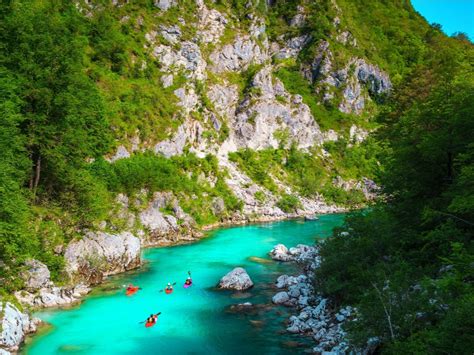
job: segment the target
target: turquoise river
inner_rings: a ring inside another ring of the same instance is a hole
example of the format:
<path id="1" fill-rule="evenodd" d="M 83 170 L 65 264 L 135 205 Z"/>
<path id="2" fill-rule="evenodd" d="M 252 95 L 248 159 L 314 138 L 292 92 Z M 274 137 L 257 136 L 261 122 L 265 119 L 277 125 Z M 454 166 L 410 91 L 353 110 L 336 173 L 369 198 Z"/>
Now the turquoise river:
<path id="1" fill-rule="evenodd" d="M 310 244 L 329 235 L 334 227 L 342 223 L 344 215 L 322 215 L 318 221 L 286 221 L 220 229 L 210 232 L 208 237 L 196 243 L 178 246 L 148 249 L 143 252 L 144 266 L 138 270 L 112 277 L 92 292 L 79 306 L 70 309 L 42 311 L 37 316 L 52 325 L 28 341 L 22 353 L 34 355 L 63 354 L 275 354 L 300 353 L 310 346 L 310 339 L 285 333 L 285 324 L 289 310 L 284 307 L 271 306 L 271 297 L 277 292 L 274 286 L 275 278 L 284 273 L 297 273 L 296 265 L 275 262 L 268 258 L 268 253 L 275 244 L 282 243 L 289 247 L 302 243 Z M 253 288 L 243 293 L 216 290 L 215 286 L 221 277 L 238 265 L 246 269 L 255 284 Z M 243 313 L 231 311 L 230 305 L 249 301 L 258 306 L 255 311 Z M 149 314 L 162 312 L 155 327 L 146 328 L 141 323 Z M 125 296 L 122 285 L 129 283 L 138 285 L 144 288 L 132 297 Z M 170 296 L 158 291 L 169 282 L 177 282 L 175 290 Z M 187 290 L 182 287 L 189 269 L 192 273 L 194 285 Z"/>

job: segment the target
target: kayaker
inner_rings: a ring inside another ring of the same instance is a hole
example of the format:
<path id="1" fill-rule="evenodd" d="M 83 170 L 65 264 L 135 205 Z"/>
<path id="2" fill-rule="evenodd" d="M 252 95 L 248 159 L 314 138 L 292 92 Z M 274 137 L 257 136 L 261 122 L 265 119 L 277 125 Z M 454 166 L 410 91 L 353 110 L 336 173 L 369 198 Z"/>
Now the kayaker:
<path id="1" fill-rule="evenodd" d="M 192 283 L 191 273 L 192 272 L 188 271 L 188 276 L 185 282 L 185 286 L 186 285 L 190 286 Z"/>
<path id="2" fill-rule="evenodd" d="M 156 323 L 158 316 L 158 315 L 151 314 L 148 318 L 146 322 L 147 323 Z"/>
<path id="3" fill-rule="evenodd" d="M 127 291 L 131 291 L 136 289 L 136 287 L 131 284 L 129 284 L 126 289 Z"/>
<path id="4" fill-rule="evenodd" d="M 166 287 L 166 290 L 168 290 L 172 291 L 173 289 L 173 287 L 171 283 L 169 282 Z"/>

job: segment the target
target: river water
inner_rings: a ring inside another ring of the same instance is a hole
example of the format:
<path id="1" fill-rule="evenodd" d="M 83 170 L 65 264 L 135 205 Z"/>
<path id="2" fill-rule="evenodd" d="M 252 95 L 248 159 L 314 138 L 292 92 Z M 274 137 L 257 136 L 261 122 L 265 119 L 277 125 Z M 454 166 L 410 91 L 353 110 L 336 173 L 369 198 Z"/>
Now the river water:
<path id="1" fill-rule="evenodd" d="M 71 309 L 41 311 L 35 315 L 52 325 L 28 341 L 22 353 L 34 355 L 61 354 L 275 354 L 300 353 L 311 344 L 309 339 L 285 333 L 285 322 L 289 309 L 271 306 L 271 297 L 277 292 L 273 285 L 277 277 L 284 273 L 297 273 L 296 265 L 274 262 L 266 255 L 276 243 L 282 243 L 289 247 L 299 244 L 312 244 L 318 239 L 328 237 L 334 227 L 341 224 L 344 216 L 340 215 L 322 215 L 318 221 L 287 221 L 219 229 L 211 232 L 207 238 L 193 244 L 144 250 L 145 265 L 138 270 L 113 277 L 92 292 L 81 305 Z M 220 278 L 236 266 L 244 267 L 256 285 L 247 292 L 239 293 L 214 289 Z M 258 306 L 255 311 L 245 313 L 230 311 L 230 305 L 247 302 Z M 162 312 L 156 325 L 150 329 L 139 323 L 151 313 Z M 138 285 L 144 288 L 132 297 L 125 296 L 122 285 L 129 283 Z M 192 272 L 193 286 L 187 290 L 182 287 L 188 270 Z M 169 282 L 176 282 L 175 290 L 170 296 L 160 291 Z"/>

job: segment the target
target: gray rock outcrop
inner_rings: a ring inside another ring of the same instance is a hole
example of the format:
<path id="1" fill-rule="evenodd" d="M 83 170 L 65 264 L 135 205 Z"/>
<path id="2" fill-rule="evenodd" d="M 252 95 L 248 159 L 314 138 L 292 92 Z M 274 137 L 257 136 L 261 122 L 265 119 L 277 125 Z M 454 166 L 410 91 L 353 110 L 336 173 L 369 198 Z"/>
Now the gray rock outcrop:
<path id="1" fill-rule="evenodd" d="M 228 71 L 246 70 L 250 64 L 261 64 L 268 59 L 268 55 L 265 50 L 261 48 L 256 41 L 249 36 L 244 36 L 238 35 L 232 44 L 227 44 L 211 53 L 210 57 L 209 57 L 212 63 L 212 70 L 217 73 Z"/>
<path id="2" fill-rule="evenodd" d="M 141 243 L 139 239 L 129 232 L 123 232 L 119 234 L 111 234 L 100 232 L 89 232 L 81 240 L 73 240 L 67 247 L 64 255 L 66 263 L 66 271 L 73 280 L 82 280 L 89 284 L 95 284 L 102 281 L 104 277 L 110 275 L 118 273 L 138 267 L 141 262 L 140 256 L 141 248 Z"/>
<path id="3" fill-rule="evenodd" d="M 173 6 L 174 6 L 178 3 L 174 0 L 155 0 L 154 3 L 155 6 L 164 11 L 165 11 L 172 7 Z"/>
<path id="4" fill-rule="evenodd" d="M 35 291 L 38 289 L 52 285 L 50 278 L 50 272 L 46 265 L 35 259 L 25 261 L 25 265 L 27 269 L 22 275 L 25 282 L 25 289 L 29 291 Z"/>
<path id="5" fill-rule="evenodd" d="M 24 339 L 27 334 L 35 332 L 38 324 L 41 322 L 37 319 L 33 319 L 26 313 L 21 312 L 18 308 L 11 303 L 7 302 L 0 302 L 0 354 L 8 354 L 17 352 Z"/>
<path id="6" fill-rule="evenodd" d="M 244 269 L 240 267 L 237 267 L 224 276 L 219 282 L 218 287 L 222 289 L 228 289 L 240 291 L 245 290 L 250 288 L 254 285 L 250 277 Z"/>
<path id="7" fill-rule="evenodd" d="M 87 286 L 83 284 L 77 284 L 79 285 L 68 287 L 58 287 L 56 286 L 44 287 L 33 293 L 25 291 L 19 291 L 15 292 L 15 296 L 19 302 L 23 305 L 35 308 L 43 308 L 64 306 L 79 302 L 83 296 L 90 292 L 91 289 Z"/>
<path id="8" fill-rule="evenodd" d="M 169 192 L 156 192 L 153 197 L 147 208 L 139 214 L 140 223 L 148 230 L 148 238 L 144 240 L 144 244 L 148 246 L 153 245 L 167 245 L 183 241 L 191 241 L 196 239 L 199 235 L 193 228 L 195 224 L 194 220 L 182 210 L 173 194 Z"/>
<path id="9" fill-rule="evenodd" d="M 319 127 L 311 113 L 309 107 L 302 102 L 301 97 L 289 95 L 280 81 L 272 76 L 272 66 L 265 66 L 253 77 L 251 94 L 246 96 L 237 109 L 235 115 L 231 120 L 233 135 L 231 136 L 237 148 L 248 148 L 256 150 L 267 148 L 277 148 L 281 145 L 288 146 L 294 143 L 301 149 L 307 149 L 322 142 L 322 135 Z"/>
<path id="10" fill-rule="evenodd" d="M 286 41 L 285 46 L 278 51 L 275 55 L 275 59 L 284 59 L 293 58 L 297 57 L 300 51 L 310 42 L 311 38 L 308 34 L 292 38 Z"/>

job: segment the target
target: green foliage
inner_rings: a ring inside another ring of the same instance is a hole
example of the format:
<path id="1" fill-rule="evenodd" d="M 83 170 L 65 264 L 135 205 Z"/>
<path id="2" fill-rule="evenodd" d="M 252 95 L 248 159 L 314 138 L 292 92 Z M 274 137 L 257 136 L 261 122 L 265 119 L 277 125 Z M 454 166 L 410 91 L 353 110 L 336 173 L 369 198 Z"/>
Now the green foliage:
<path id="1" fill-rule="evenodd" d="M 99 156 L 107 152 L 110 146 L 111 137 L 108 123 L 105 117 L 103 101 L 95 84 L 85 72 L 86 63 L 84 55 L 88 47 L 83 18 L 72 3 L 59 1 L 51 3 L 36 1 L 31 3 L 12 2 L 1 5 L 0 64 L 2 104 L 2 123 L 0 131 L 2 148 L 0 183 L 1 202 L 0 207 L 0 256 L 5 264 L 1 269 L 2 286 L 9 290 L 18 288 L 22 282 L 18 280 L 17 269 L 26 258 L 37 257 L 51 267 L 53 278 L 58 278 L 61 261 L 52 254 L 52 246 L 48 242 L 46 225 L 40 222 L 36 229 L 33 222 L 37 217 L 33 205 L 53 206 L 58 203 L 73 213 L 76 226 L 88 225 L 106 211 L 103 187 L 97 184 L 88 173 L 86 159 Z"/>
<path id="2" fill-rule="evenodd" d="M 373 176 L 380 170 L 376 158 L 382 151 L 374 141 L 368 139 L 367 143 L 359 144 L 348 147 L 346 142 L 342 139 L 341 143 L 331 143 L 326 147 L 337 147 L 334 149 L 328 148 L 334 156 L 329 157 L 330 161 L 321 157 L 316 150 L 310 153 L 304 152 L 298 149 L 293 145 L 288 149 L 269 149 L 258 151 L 247 149 L 229 154 L 229 159 L 237 164 L 253 181 L 275 193 L 280 193 L 272 177 L 275 177 L 295 187 L 299 194 L 306 197 L 315 197 L 319 194 L 323 195 L 328 202 L 344 206 L 359 206 L 364 204 L 366 200 L 362 192 L 357 190 L 346 191 L 333 185 L 333 178 L 339 175 L 346 179 L 361 179 L 362 177 Z"/>
<path id="3" fill-rule="evenodd" d="M 275 172 L 275 162 L 278 158 L 279 151 L 275 151 L 270 149 L 257 152 L 249 149 L 245 149 L 229 154 L 229 159 L 234 162 L 238 163 L 239 166 L 252 180 L 273 192 L 277 192 L 278 188 L 269 173 Z M 281 161 L 281 154 L 280 159 Z"/>
<path id="4" fill-rule="evenodd" d="M 440 37 L 427 64 L 418 68 L 411 79 L 399 88 L 380 117 L 383 126 L 377 137 L 387 148 L 381 157 L 385 168 L 380 177 L 388 200 L 367 211 L 360 212 L 347 218 L 346 225 L 322 246 L 321 253 L 323 261 L 315 279 L 318 287 L 337 304 L 354 304 L 358 310 L 357 319 L 347 327 L 354 344 L 362 346 L 369 337 L 379 336 L 383 342 L 380 351 L 391 354 L 410 353 L 451 353 L 470 354 L 474 348 L 472 307 L 474 294 L 473 284 L 474 240 L 474 204 L 473 174 L 474 154 L 472 139 L 474 132 L 474 78 L 472 74 L 473 46 Z"/>
<path id="5" fill-rule="evenodd" d="M 380 174 L 381 170 L 380 160 L 386 151 L 384 145 L 372 137 L 368 137 L 367 139 L 360 143 L 353 144 L 341 138 L 336 141 L 329 141 L 324 144 L 324 148 L 331 156 L 335 173 L 345 179 L 354 179 L 358 180 L 364 177 L 370 176 L 375 177 L 376 174 Z"/>
<path id="6" fill-rule="evenodd" d="M 281 198 L 277 203 L 277 206 L 283 211 L 287 213 L 291 213 L 296 212 L 297 209 L 301 207 L 301 204 L 297 196 L 287 194 L 283 194 Z"/>
<path id="7" fill-rule="evenodd" d="M 198 158 L 192 154 L 167 158 L 150 153 L 135 154 L 132 158 L 118 160 L 113 163 L 109 163 L 102 159 L 99 159 L 91 165 L 90 169 L 93 176 L 107 186 L 107 190 L 116 193 L 122 192 L 132 196 L 145 189 L 151 192 L 158 191 L 171 191 L 180 198 L 183 209 L 192 215 L 199 225 L 215 222 L 217 217 L 212 214 L 212 198 L 217 197 L 222 197 L 226 207 L 229 212 L 240 210 L 242 206 L 241 201 L 236 198 L 228 188 L 224 181 L 224 174 L 219 170 L 217 159 L 210 155 L 203 159 Z M 200 178 L 201 174 L 206 177 L 218 179 L 214 187 Z"/>

